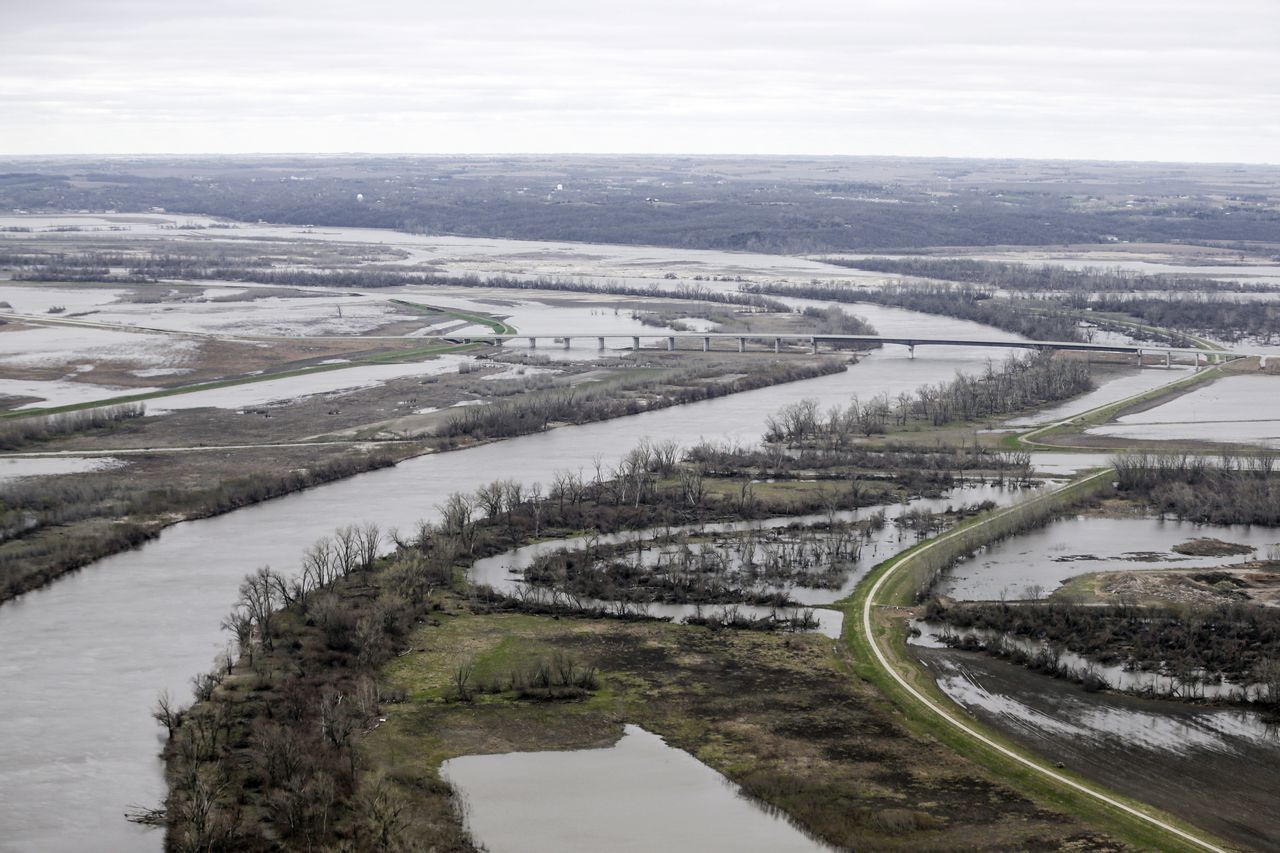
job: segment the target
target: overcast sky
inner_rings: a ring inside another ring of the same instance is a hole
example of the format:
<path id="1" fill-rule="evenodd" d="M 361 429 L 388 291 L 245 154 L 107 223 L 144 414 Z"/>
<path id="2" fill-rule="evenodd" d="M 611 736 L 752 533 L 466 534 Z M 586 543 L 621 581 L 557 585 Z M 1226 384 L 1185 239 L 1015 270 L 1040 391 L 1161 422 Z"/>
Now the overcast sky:
<path id="1" fill-rule="evenodd" d="M 573 0 L 357 0 L 0 0 L 0 153 L 325 152 L 581 152 L 878 154 L 1280 162 L 1280 0 L 854 0 L 577 2 Z"/>

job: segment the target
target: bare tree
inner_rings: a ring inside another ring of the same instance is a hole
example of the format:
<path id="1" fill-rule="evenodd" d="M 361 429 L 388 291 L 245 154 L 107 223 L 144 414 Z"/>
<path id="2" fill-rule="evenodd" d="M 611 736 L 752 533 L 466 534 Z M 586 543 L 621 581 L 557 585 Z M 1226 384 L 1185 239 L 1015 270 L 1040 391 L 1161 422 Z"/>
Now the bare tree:
<path id="1" fill-rule="evenodd" d="M 272 622 L 279 600 L 273 575 L 269 567 L 261 567 L 257 571 L 246 576 L 240 586 L 238 603 L 257 630 L 258 640 L 267 650 L 272 649 Z"/>
<path id="2" fill-rule="evenodd" d="M 366 522 L 356 529 L 357 546 L 359 554 L 359 566 L 362 571 L 368 571 L 372 569 L 380 551 L 382 543 L 382 535 L 378 526 L 372 522 Z"/>
<path id="3" fill-rule="evenodd" d="M 327 537 L 322 537 L 303 553 L 303 587 L 309 591 L 326 586 L 334 579 L 334 550 L 332 541 Z"/>
<path id="4" fill-rule="evenodd" d="M 357 529 L 350 524 L 339 528 L 335 531 L 333 552 L 335 569 L 342 578 L 348 576 L 360 566 L 361 552 Z"/>
<path id="5" fill-rule="evenodd" d="M 152 713 L 153 718 L 166 729 L 167 738 L 172 739 L 176 730 L 181 726 L 184 711 L 177 704 L 167 689 L 160 693 L 155 707 Z"/>

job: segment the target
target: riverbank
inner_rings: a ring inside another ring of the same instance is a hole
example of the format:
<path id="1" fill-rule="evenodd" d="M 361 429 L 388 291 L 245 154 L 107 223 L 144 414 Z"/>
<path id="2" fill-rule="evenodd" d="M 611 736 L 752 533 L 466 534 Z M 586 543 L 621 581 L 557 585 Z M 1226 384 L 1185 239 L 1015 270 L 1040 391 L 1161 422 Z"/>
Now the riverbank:
<path id="1" fill-rule="evenodd" d="M 126 483 L 115 472 L 42 478 L 38 486 L 10 485 L 4 492 L 10 513 L 35 512 L 37 523 L 30 522 L 0 545 L 0 604 L 104 557 L 123 552 L 156 537 L 173 524 L 211 516 L 387 466 L 424 453 L 460 449 L 559 426 L 601 421 L 843 371 L 846 365 L 835 359 L 813 360 L 803 358 L 748 365 L 745 372 L 717 381 L 716 368 L 669 370 L 604 380 L 592 393 L 554 391 L 521 395 L 517 418 L 481 416 L 503 427 L 468 431 L 461 435 L 421 439 L 415 443 L 384 442 L 359 445 L 335 441 L 331 449 L 306 445 L 291 449 L 273 443 L 264 451 L 240 450 L 209 454 L 177 454 L 132 461 Z M 93 447 L 74 437 L 44 446 Z M 529 416 L 541 406 L 549 415 L 541 420 Z M 512 408 L 472 407 L 462 410 L 489 409 L 496 415 Z M 108 430 L 98 441 L 119 434 Z"/>

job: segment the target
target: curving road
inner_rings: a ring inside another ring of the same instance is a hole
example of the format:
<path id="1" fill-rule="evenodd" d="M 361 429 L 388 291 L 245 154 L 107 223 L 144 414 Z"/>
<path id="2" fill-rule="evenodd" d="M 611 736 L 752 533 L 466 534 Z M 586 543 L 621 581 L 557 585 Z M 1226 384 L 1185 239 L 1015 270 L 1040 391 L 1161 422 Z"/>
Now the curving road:
<path id="1" fill-rule="evenodd" d="M 877 595 L 888 579 L 910 562 L 915 555 L 935 547 L 960 534 L 962 530 L 954 530 L 932 540 L 921 548 L 897 558 L 877 577 L 865 597 L 862 608 L 861 630 L 872 653 L 875 664 L 894 680 L 918 706 L 974 740 L 1061 786 L 1086 795 L 1194 846 L 1216 853 L 1229 853 L 1225 849 L 1088 785 L 1075 780 L 1000 743 L 958 716 L 954 710 L 945 707 L 916 688 L 894 668 L 875 637 L 872 626 L 872 609 L 876 604 Z M 1113 470 L 1109 468 L 1062 487 L 1066 488 L 1101 478 L 1114 476 Z M 1003 516 L 1015 508 L 1011 508 L 992 514 L 991 519 Z M 1063 489 L 1035 499 L 1046 500 Z"/>

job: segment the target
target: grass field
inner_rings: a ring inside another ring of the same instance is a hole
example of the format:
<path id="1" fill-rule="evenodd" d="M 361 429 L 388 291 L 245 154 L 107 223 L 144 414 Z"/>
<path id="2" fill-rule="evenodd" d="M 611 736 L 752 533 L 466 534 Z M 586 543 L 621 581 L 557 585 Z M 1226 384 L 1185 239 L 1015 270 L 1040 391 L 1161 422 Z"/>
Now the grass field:
<path id="1" fill-rule="evenodd" d="M 1009 785 L 955 755 L 931 737 L 921 737 L 902 727 L 894 710 L 861 676 L 847 648 L 820 636 L 710 630 L 677 625 L 474 613 L 453 605 L 414 634 L 411 651 L 390 663 L 383 674 L 395 690 L 404 690 L 405 702 L 387 707 L 386 722 L 364 740 L 363 750 L 374 774 L 385 774 L 411 804 L 415 833 L 444 849 L 463 849 L 458 822 L 436 770 L 442 761 L 458 755 L 606 746 L 620 737 L 624 722 L 641 725 L 729 777 L 754 798 L 780 808 L 806 830 L 837 845 L 858 850 L 992 850 L 1121 849 L 1117 843 L 1071 818 L 1030 800 Z M 529 701 L 504 688 L 512 676 L 558 653 L 596 669 L 599 689 L 579 701 Z M 472 686 L 495 685 L 469 702 L 458 701 L 453 675 L 464 660 L 473 666 Z"/>

